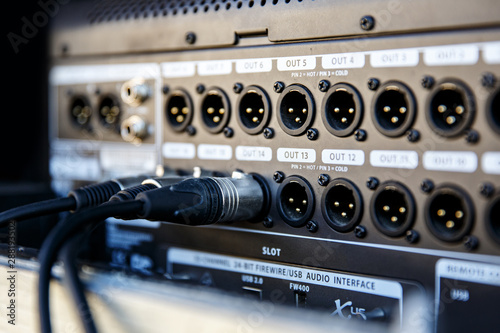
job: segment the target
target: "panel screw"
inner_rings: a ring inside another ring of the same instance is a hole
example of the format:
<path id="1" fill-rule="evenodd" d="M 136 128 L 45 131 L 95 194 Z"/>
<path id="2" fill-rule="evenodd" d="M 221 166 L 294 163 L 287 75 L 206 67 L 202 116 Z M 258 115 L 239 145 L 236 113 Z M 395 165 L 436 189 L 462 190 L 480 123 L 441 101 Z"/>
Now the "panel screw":
<path id="1" fill-rule="evenodd" d="M 307 230 L 311 232 L 312 233 L 316 232 L 318 230 L 318 226 L 316 222 L 312 221 L 308 221 L 306 225 Z"/>
<path id="2" fill-rule="evenodd" d="M 365 141 L 367 136 L 367 135 L 366 131 L 362 129 L 359 129 L 354 132 L 354 137 L 356 141 Z"/>
<path id="3" fill-rule="evenodd" d="M 266 127 L 268 128 L 264 128 L 263 133 L 264 138 L 269 139 L 270 139 L 274 136 L 274 132 L 273 129 Z"/>
<path id="4" fill-rule="evenodd" d="M 66 56 L 69 51 L 69 48 L 67 44 L 63 44 L 61 47 L 61 50 L 63 57 L 65 54 Z"/>
<path id="5" fill-rule="evenodd" d="M 322 92 L 327 92 L 330 86 L 330 82 L 326 80 L 321 80 L 318 85 L 319 90 Z"/>
<path id="6" fill-rule="evenodd" d="M 433 86 L 435 82 L 434 78 L 431 76 L 430 76 L 427 75 L 422 78 L 421 83 L 422 87 L 426 89 L 431 89 Z"/>
<path id="7" fill-rule="evenodd" d="M 265 217 L 263 221 L 263 226 L 267 228 L 269 228 L 273 227 L 273 220 L 269 217 Z"/>
<path id="8" fill-rule="evenodd" d="M 193 136 L 196 134 L 196 128 L 191 125 L 188 125 L 185 130 L 188 134 L 188 135 Z"/>
<path id="9" fill-rule="evenodd" d="M 205 90 L 205 86 L 203 84 L 199 84 L 196 86 L 196 90 L 198 94 L 203 94 Z"/>
<path id="10" fill-rule="evenodd" d="M 233 92 L 239 94 L 243 89 L 243 85 L 240 83 L 235 83 L 233 86 Z"/>
<path id="11" fill-rule="evenodd" d="M 230 138 L 234 135 L 234 133 L 233 129 L 229 127 L 225 127 L 223 130 L 223 133 L 225 137 Z"/>
<path id="12" fill-rule="evenodd" d="M 479 140 L 479 134 L 477 131 L 473 130 L 469 130 L 466 134 L 465 139 L 467 143 L 472 144 L 477 143 Z"/>
<path id="13" fill-rule="evenodd" d="M 466 236 L 464 239 L 464 247 L 469 251 L 473 250 L 477 248 L 479 244 L 479 242 L 477 238 L 473 236 Z"/>
<path id="14" fill-rule="evenodd" d="M 330 179 L 329 175 L 325 174 L 320 174 L 318 178 L 318 184 L 321 186 L 327 186 L 330 180 Z"/>
<path id="15" fill-rule="evenodd" d="M 428 179 L 423 179 L 420 185 L 421 189 L 424 193 L 430 193 L 434 188 L 434 184 L 432 180 Z"/>
<path id="16" fill-rule="evenodd" d="M 101 90 L 98 88 L 96 88 L 94 92 L 97 96 L 98 95 L 101 93 Z"/>
<path id="17" fill-rule="evenodd" d="M 354 230 L 354 232 L 355 236 L 359 238 L 363 238 L 365 237 L 367 232 L 365 227 L 361 226 L 356 226 Z"/>
<path id="18" fill-rule="evenodd" d="M 273 86 L 273 88 L 274 92 L 279 93 L 281 93 L 284 89 L 285 86 L 283 82 L 277 81 L 276 81 Z"/>
<path id="19" fill-rule="evenodd" d="M 417 142 L 419 140 L 420 136 L 420 135 L 419 131 L 415 130 L 416 129 L 412 129 L 407 132 L 407 140 L 410 142 Z"/>
<path id="20" fill-rule="evenodd" d="M 283 172 L 279 171 L 276 171 L 273 175 L 273 179 L 276 183 L 280 183 L 284 180 L 285 176 Z"/>
<path id="21" fill-rule="evenodd" d="M 495 86 L 496 80 L 495 76 L 491 73 L 485 73 L 482 75 L 481 82 L 482 86 L 486 88 L 492 88 Z"/>
<path id="22" fill-rule="evenodd" d="M 373 177 L 369 177 L 369 178 L 366 183 L 366 185 L 369 189 L 374 190 L 378 187 L 379 183 L 379 180 L 377 178 Z"/>
<path id="23" fill-rule="evenodd" d="M 490 183 L 484 183 L 480 185 L 479 189 L 479 193 L 483 196 L 487 198 L 491 197 L 494 193 L 495 190 L 493 185 Z"/>
<path id="24" fill-rule="evenodd" d="M 417 242 L 419 238 L 419 233 L 413 230 L 408 230 L 406 233 L 405 238 L 409 243 L 413 244 Z"/>
<path id="25" fill-rule="evenodd" d="M 191 45 L 195 43 L 196 41 L 196 35 L 192 32 L 188 32 L 185 36 L 185 40 L 187 43 Z"/>
<path id="26" fill-rule="evenodd" d="M 319 134 L 318 130 L 313 128 L 309 129 L 308 128 L 306 135 L 309 140 L 316 140 L 318 138 Z"/>
<path id="27" fill-rule="evenodd" d="M 167 95 L 170 89 L 169 86 L 165 85 L 162 87 L 162 93 L 166 95 L 166 93 Z"/>
<path id="28" fill-rule="evenodd" d="M 363 30 L 368 31 L 373 29 L 375 24 L 375 21 L 373 17 L 369 15 L 365 15 L 367 16 L 363 16 L 360 20 L 360 26 Z"/>
<path id="29" fill-rule="evenodd" d="M 379 85 L 380 85 L 380 81 L 378 79 L 374 78 L 369 78 L 367 82 L 368 87 L 370 90 L 374 90 L 378 89 Z"/>
<path id="30" fill-rule="evenodd" d="M 68 96 L 72 96 L 74 93 L 75 92 L 71 89 L 67 89 L 66 91 L 66 95 Z"/>

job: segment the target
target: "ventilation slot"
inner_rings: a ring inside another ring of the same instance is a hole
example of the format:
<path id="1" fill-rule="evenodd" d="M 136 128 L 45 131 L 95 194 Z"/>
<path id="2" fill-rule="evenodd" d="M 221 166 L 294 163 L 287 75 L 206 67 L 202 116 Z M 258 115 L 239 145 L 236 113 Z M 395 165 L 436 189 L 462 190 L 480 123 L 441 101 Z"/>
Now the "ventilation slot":
<path id="1" fill-rule="evenodd" d="M 88 15 L 88 19 L 91 24 L 105 23 L 105 22 L 136 19 L 143 19 L 161 17 L 174 17 L 179 15 L 198 14 L 228 10 L 236 10 L 244 8 L 261 8 L 266 6 L 283 5 L 294 3 L 300 3 L 304 0 L 190 0 L 186 1 L 170 0 L 144 0 L 140 1 L 134 0 L 104 0 L 97 2 Z"/>

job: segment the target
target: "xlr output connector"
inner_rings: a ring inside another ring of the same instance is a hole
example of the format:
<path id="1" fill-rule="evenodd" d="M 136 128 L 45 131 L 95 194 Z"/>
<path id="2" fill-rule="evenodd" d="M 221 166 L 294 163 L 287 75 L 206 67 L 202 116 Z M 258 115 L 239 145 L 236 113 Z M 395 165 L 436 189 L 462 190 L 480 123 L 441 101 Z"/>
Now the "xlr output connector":
<path id="1" fill-rule="evenodd" d="M 267 184 L 261 176 L 254 174 L 246 174 L 239 172 L 234 172 L 232 177 L 216 177 L 190 178 L 170 186 L 139 193 L 136 198 L 144 203 L 142 212 L 138 216 L 150 220 L 192 225 L 204 225 L 223 222 L 248 221 L 253 221 L 261 219 L 269 212 L 270 193 Z"/>

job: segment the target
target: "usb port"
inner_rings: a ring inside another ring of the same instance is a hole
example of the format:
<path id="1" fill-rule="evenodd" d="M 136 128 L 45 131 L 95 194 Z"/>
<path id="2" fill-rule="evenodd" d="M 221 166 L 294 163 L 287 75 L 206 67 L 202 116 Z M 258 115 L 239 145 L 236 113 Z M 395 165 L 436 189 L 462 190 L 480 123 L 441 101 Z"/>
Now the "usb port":
<path id="1" fill-rule="evenodd" d="M 243 286 L 242 288 L 245 295 L 246 296 L 249 298 L 260 300 L 262 300 L 262 290 L 257 288 L 247 286 Z"/>

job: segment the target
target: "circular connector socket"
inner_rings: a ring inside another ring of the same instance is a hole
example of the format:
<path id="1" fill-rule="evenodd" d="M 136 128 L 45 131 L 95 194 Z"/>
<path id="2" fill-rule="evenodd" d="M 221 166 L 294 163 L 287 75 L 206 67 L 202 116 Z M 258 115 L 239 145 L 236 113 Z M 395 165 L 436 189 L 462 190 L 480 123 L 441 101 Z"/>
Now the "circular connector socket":
<path id="1" fill-rule="evenodd" d="M 230 103 L 224 91 L 219 88 L 211 87 L 205 91 L 203 98 L 202 97 L 201 110 L 202 124 L 206 130 L 212 133 L 220 133 L 226 126 L 230 117 Z"/>
<path id="2" fill-rule="evenodd" d="M 261 133 L 268 123 L 270 118 L 271 108 L 268 95 L 266 93 L 262 88 L 255 86 L 248 86 L 241 92 L 237 103 L 238 117 L 238 123 L 245 132 L 252 135 Z"/>
<path id="3" fill-rule="evenodd" d="M 491 202 L 487 210 L 486 217 L 487 227 L 491 237 L 500 245 L 500 195 L 497 195 Z"/>
<path id="4" fill-rule="evenodd" d="M 307 89 L 307 88 L 297 84 L 293 84 L 285 88 L 281 94 L 278 101 L 278 119 L 280 127 L 289 135 L 297 136 L 305 133 L 306 131 L 311 125 L 314 119 L 315 110 L 313 97 Z"/>
<path id="5" fill-rule="evenodd" d="M 416 112 L 416 104 L 414 96 L 410 89 L 403 84 L 399 82 L 392 81 L 385 84 L 379 89 L 373 100 L 373 108 L 372 116 L 374 124 L 378 131 L 384 135 L 390 137 L 398 137 L 404 135 L 413 123 Z"/>
<path id="6" fill-rule="evenodd" d="M 371 216 L 376 228 L 381 232 L 390 237 L 397 237 L 405 235 L 406 231 L 410 229 L 414 221 L 416 209 L 413 196 L 409 190 L 402 184 L 394 181 L 389 181 L 380 185 L 372 197 L 370 210 Z"/>
<path id="7" fill-rule="evenodd" d="M 434 236 L 441 240 L 451 242 L 460 241 L 470 230 L 473 224 L 474 218 L 474 208 L 470 199 L 466 192 L 455 186 L 446 185 L 436 188 L 426 202 L 425 213 L 425 218 L 428 228 Z"/>
<path id="8" fill-rule="evenodd" d="M 181 132 L 185 130 L 190 123 L 193 117 L 193 105 L 190 97 L 188 93 L 181 89 L 176 89 L 170 93 L 167 99 L 165 107 L 165 111 L 167 122 L 173 130 L 177 132 Z"/>
<path id="9" fill-rule="evenodd" d="M 500 134 L 500 89 L 491 95 L 491 96 L 488 103 L 489 109 L 487 112 L 488 121 L 493 130 L 498 134 Z"/>
<path id="10" fill-rule="evenodd" d="M 311 187 L 307 181 L 301 177 L 297 176 L 290 176 L 283 181 L 277 191 L 277 208 L 280 216 L 286 223 L 293 227 L 300 227 L 306 224 L 313 212 L 314 208 L 314 196 Z"/>
<path id="11" fill-rule="evenodd" d="M 111 95 L 105 95 L 100 99 L 99 108 L 99 117 L 103 126 L 109 129 L 115 130 L 118 132 L 120 129 L 120 123 L 121 109 L 118 100 L 115 96 Z"/>
<path id="12" fill-rule="evenodd" d="M 346 179 L 338 178 L 330 182 L 323 193 L 322 200 L 322 214 L 328 224 L 335 230 L 341 232 L 347 232 L 353 230 L 360 220 L 363 212 L 363 203 L 361 195 L 358 189 L 353 183 Z"/>
<path id="13" fill-rule="evenodd" d="M 474 118 L 475 110 L 475 105 L 472 93 L 468 87 L 462 82 L 455 80 L 446 80 L 435 87 L 429 96 L 427 104 L 427 110 L 426 115 L 427 121 L 432 130 L 437 134 L 446 137 L 452 137 L 462 134 L 471 124 Z"/>
<path id="14" fill-rule="evenodd" d="M 136 78 L 138 79 L 133 79 L 126 82 L 122 85 L 121 90 L 121 97 L 124 102 L 129 105 L 134 106 L 139 106 L 143 102 L 150 96 L 151 92 L 149 87 L 145 80 L 140 78 Z"/>
<path id="15" fill-rule="evenodd" d="M 140 144 L 144 138 L 146 138 L 148 134 L 148 125 L 144 119 L 137 115 L 133 115 L 122 122 L 121 127 L 121 135 L 124 140 L 136 144 Z"/>
<path id="16" fill-rule="evenodd" d="M 363 112 L 363 103 L 357 90 L 350 85 L 342 83 L 334 85 L 324 97 L 322 107 L 322 120 L 329 132 L 336 136 L 343 137 L 351 135 L 359 125 L 361 121 Z"/>
<path id="17" fill-rule="evenodd" d="M 73 124 L 83 129 L 89 128 L 91 115 L 92 115 L 92 110 L 88 101 L 86 97 L 82 96 L 76 96 L 71 99 L 69 107 L 70 114 Z"/>

